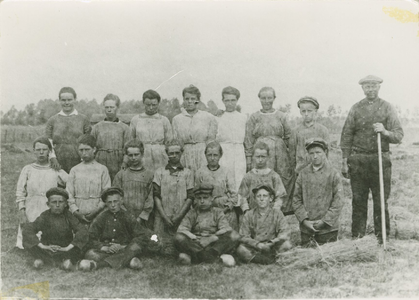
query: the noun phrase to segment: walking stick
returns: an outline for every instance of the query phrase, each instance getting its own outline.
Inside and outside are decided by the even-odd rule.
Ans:
[[[381,213],[381,221],[383,245],[383,249],[386,250],[386,230],[385,209],[384,191],[383,172],[382,162],[381,141],[381,134],[379,131],[377,134],[378,151],[379,169],[379,175],[380,193]]]

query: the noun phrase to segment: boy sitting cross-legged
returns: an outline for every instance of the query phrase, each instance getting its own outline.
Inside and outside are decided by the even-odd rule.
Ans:
[[[44,264],[54,265],[59,264],[64,270],[72,270],[79,259],[81,259],[81,252],[88,241],[88,233],[86,227],[79,222],[69,211],[67,201],[69,197],[67,191],[58,187],[54,187],[47,191],[46,196],[48,200],[47,204],[49,209],[43,212],[34,222],[24,224],[22,230],[24,247],[35,259],[33,266],[38,269],[42,268]],[[42,234],[40,241],[37,235],[41,230]]]
[[[214,262],[221,258],[224,264],[232,267],[235,263],[234,258],[228,253],[233,253],[237,246],[239,237],[238,233],[232,230],[222,210],[212,206],[213,198],[212,194],[214,187],[208,184],[203,184],[194,188],[195,200],[195,207],[189,211],[179,226],[174,240],[175,246],[180,253],[179,258],[180,262],[187,265],[191,263],[210,262]]]
[[[107,208],[95,219],[89,229],[90,241],[90,245],[91,249],[86,252],[85,259],[80,262],[79,268],[84,271],[90,271],[98,268],[111,267],[116,269],[128,266],[133,269],[140,269],[142,264],[138,256],[146,251],[158,251],[160,245],[158,240],[152,236],[152,233],[141,225],[132,214],[121,207],[124,193],[120,188],[112,187],[105,190],[101,196]]]

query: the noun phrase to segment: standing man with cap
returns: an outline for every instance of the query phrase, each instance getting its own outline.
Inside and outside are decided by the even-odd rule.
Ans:
[[[373,197],[374,211],[374,222],[375,234],[380,242],[382,242],[381,213],[378,154],[377,133],[381,135],[384,188],[386,233],[388,237],[390,230],[390,226],[387,202],[391,188],[391,163],[389,149],[389,143],[400,143],[404,134],[395,109],[386,101],[377,96],[383,79],[370,75],[358,81],[367,97],[354,105],[351,109],[342,130],[341,145],[343,159],[342,168],[342,173],[345,178],[350,178],[353,196],[352,203],[353,208],[352,215],[352,237],[361,237],[365,236],[368,208],[368,196],[370,189]]]
[[[299,108],[302,118],[302,122],[297,127],[292,130],[289,146],[290,157],[293,168],[297,175],[304,167],[310,164],[310,159],[305,148],[305,143],[308,139],[317,138],[321,138],[327,142],[329,142],[329,130],[324,126],[318,123],[317,122],[317,112],[319,108],[319,103],[316,98],[308,96],[300,98],[297,104]]]
[[[302,170],[297,179],[293,199],[293,208],[297,218],[300,223],[301,237],[301,244],[304,246],[309,245],[312,240],[320,244],[337,240],[339,225],[339,218],[343,205],[343,190],[340,173],[333,168],[327,158],[328,146],[326,142],[320,138],[316,138],[308,141],[305,146],[312,162]]]
[[[179,261],[183,264],[188,265],[192,263],[209,262],[214,262],[220,258],[226,266],[233,266],[235,262],[234,258],[228,254],[234,252],[238,244],[239,234],[231,229],[222,209],[213,207],[213,185],[203,183],[194,188],[195,200],[195,207],[189,211],[179,226],[174,240],[175,246],[179,251]]]

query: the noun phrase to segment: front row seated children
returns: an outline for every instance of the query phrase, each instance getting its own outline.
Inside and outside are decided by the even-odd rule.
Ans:
[[[256,187],[260,185],[267,185],[275,191],[273,202],[274,200],[273,206],[280,209],[283,205],[287,205],[286,201],[288,199],[286,191],[281,179],[280,175],[268,167],[269,155],[270,155],[269,146],[263,142],[257,142],[253,149],[253,159],[255,166],[252,170],[245,174],[239,188],[238,195],[239,193],[239,202],[242,212],[246,213],[247,210],[256,208],[257,206],[256,200],[252,191]]]
[[[131,213],[121,208],[123,200],[124,193],[120,188],[114,187],[110,187],[103,192],[101,197],[107,208],[95,218],[89,229],[89,249],[85,255],[85,259],[80,262],[79,269],[85,271],[89,271],[100,268],[107,267],[111,267],[116,269],[128,266],[133,269],[138,269],[142,268],[142,264],[138,256],[148,250],[154,251],[158,251],[160,242],[156,239],[152,240],[152,235],[151,231],[142,226]]]
[[[234,252],[238,244],[239,234],[231,229],[222,209],[218,208],[212,206],[213,198],[212,192],[214,188],[212,185],[203,184],[194,188],[195,200],[195,207],[190,210],[180,224],[174,239],[175,246],[179,252],[179,261],[183,264],[188,265],[192,263],[209,262],[215,262],[221,258],[224,264],[228,266],[236,265],[233,257],[229,254]]]
[[[110,187],[111,183],[107,167],[95,161],[96,141],[92,135],[86,134],[79,137],[78,142],[78,151],[81,158],[82,162],[75,166],[70,170],[69,177],[66,188],[69,194],[69,209],[82,223],[87,224],[91,222],[103,209],[105,205],[101,200],[100,195],[104,189]]]
[[[194,179],[192,171],[185,167],[179,162],[183,153],[183,147],[178,141],[174,140],[166,145],[166,150],[169,160],[167,166],[158,168],[155,172],[153,182],[153,193],[156,209],[154,229],[159,236],[165,233],[171,236],[175,234],[180,223],[190,208],[193,198]]]
[[[124,170],[119,171],[115,177],[112,186],[121,188],[124,192],[124,200],[123,206],[129,211],[133,213],[137,220],[148,227],[153,227],[147,224],[149,219],[150,214],[153,209],[154,203],[153,195],[152,191],[153,187],[153,172],[144,167],[142,161],[144,153],[144,146],[142,142],[136,138],[126,143],[124,148],[125,154],[128,158],[128,167]]]
[[[293,208],[297,218],[300,223],[301,237],[301,242],[303,246],[315,245],[315,242],[322,244],[337,240],[339,224],[339,218],[343,205],[343,190],[340,173],[333,168],[327,158],[328,146],[326,142],[320,138],[316,138],[306,142],[305,146],[311,159],[311,163],[301,170],[297,179],[293,199]]]
[[[88,241],[88,232],[85,226],[78,221],[68,210],[67,206],[68,194],[63,188],[55,187],[50,189],[46,192],[47,202],[49,209],[43,212],[34,222],[24,224],[22,229],[23,233],[23,243],[24,247],[35,259],[33,266],[38,269],[43,267],[44,264],[53,265],[58,265],[66,270],[72,270],[78,261],[81,259],[82,251]],[[36,234],[41,231],[41,241]]]
[[[276,254],[290,249],[291,245],[289,241],[289,231],[288,224],[281,210],[272,206],[275,194],[271,187],[266,185],[260,185],[252,190],[256,200],[257,207],[249,211],[245,214],[240,228],[241,242],[236,251],[236,255],[242,262],[247,263],[270,264],[275,262]]]

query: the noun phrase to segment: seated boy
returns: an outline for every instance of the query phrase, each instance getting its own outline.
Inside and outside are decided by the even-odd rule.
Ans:
[[[182,145],[178,141],[174,140],[165,146],[169,161],[166,167],[161,167],[155,171],[153,182],[153,193],[155,204],[157,209],[155,217],[154,230],[160,235],[166,233],[170,235],[174,235],[180,223],[190,208],[193,198],[194,177],[192,171],[183,167],[180,161],[183,151]]]
[[[328,146],[324,139],[316,138],[306,143],[306,148],[311,159],[311,163],[303,169],[301,171],[297,179],[293,199],[293,207],[297,218],[300,223],[301,237],[301,241],[302,245],[308,246],[312,240],[320,244],[337,240],[339,224],[339,218],[343,205],[343,189],[340,174],[332,167],[327,158]]]
[[[24,247],[35,259],[33,266],[38,269],[42,268],[46,264],[54,265],[59,264],[64,270],[72,270],[79,259],[81,259],[81,253],[88,241],[88,233],[86,227],[79,222],[68,210],[67,201],[69,197],[68,193],[63,188],[55,187],[50,189],[46,192],[47,202],[49,209],[45,211],[32,223],[27,223],[23,225],[23,243]],[[41,231],[41,241],[36,234]]]
[[[104,208],[104,204],[100,198],[101,192],[111,184],[108,169],[103,165],[95,161],[96,141],[92,135],[86,134],[79,137],[78,142],[78,151],[82,161],[81,163],[75,166],[70,170],[69,177],[66,187],[69,194],[69,209],[82,223],[87,224],[91,222]]]
[[[107,208],[101,213],[97,217],[92,223],[89,229],[90,242],[89,246],[92,247],[85,253],[85,259],[80,262],[79,268],[84,271],[89,271],[100,268],[106,267],[119,268],[128,266],[133,269],[139,269],[143,266],[138,256],[147,249],[153,251],[158,249],[159,243],[156,239],[152,240],[152,234],[146,228],[142,227],[133,215],[125,210],[121,209],[124,193],[120,188],[114,187],[110,187],[103,192],[101,197]]]
[[[274,196],[274,207],[279,208],[287,206],[287,194],[279,174],[267,167],[269,156],[269,148],[267,144],[263,142],[257,142],[253,149],[253,159],[255,163],[255,168],[246,173],[242,181],[238,192],[239,196],[239,202],[242,212],[245,213],[250,209],[256,208],[257,206],[256,200],[252,191],[256,187],[262,185],[266,185],[273,189],[275,193]]]
[[[153,209],[154,203],[152,191],[153,172],[144,168],[142,160],[144,153],[144,146],[142,142],[136,138],[126,143],[124,147],[125,153],[128,159],[128,167],[124,170],[119,171],[115,177],[112,186],[121,188],[124,192],[124,201],[123,205],[126,209],[134,214],[138,221],[145,225],[149,219],[150,214]],[[152,223],[151,225],[146,226],[148,227],[152,227]]]
[[[195,200],[195,207],[191,209],[182,221],[176,233],[174,243],[179,252],[179,259],[181,263],[187,265],[192,263],[209,262],[213,262],[221,258],[226,266],[231,266],[235,264],[234,258],[228,254],[233,252],[237,246],[239,237],[238,233],[232,230],[221,208],[212,207],[213,198],[212,194],[214,187],[211,185],[203,184],[194,188]]]
[[[289,240],[289,230],[287,222],[281,210],[277,208],[273,208],[272,205],[275,193],[268,185],[260,185],[252,190],[256,200],[257,207],[247,212],[240,227],[241,243],[237,249],[236,253],[239,259],[246,263],[270,264],[275,262],[275,257],[278,252],[282,252],[292,248]]]

